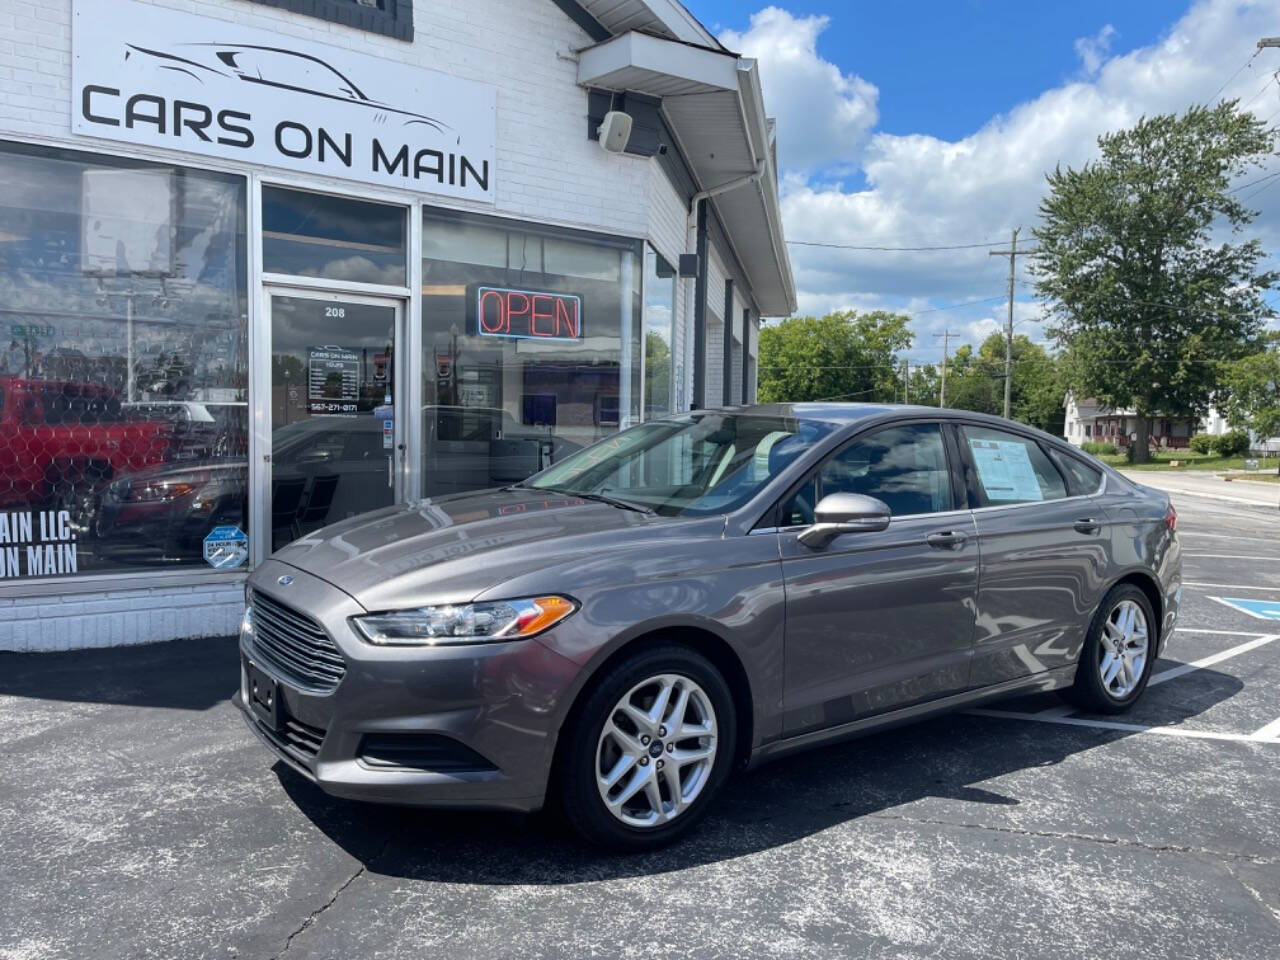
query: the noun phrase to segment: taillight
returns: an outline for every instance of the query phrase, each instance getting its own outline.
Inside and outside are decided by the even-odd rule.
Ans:
[[[1177,514],[1172,504],[1169,504],[1164,520],[1167,527],[1171,532],[1175,532],[1177,527]]]

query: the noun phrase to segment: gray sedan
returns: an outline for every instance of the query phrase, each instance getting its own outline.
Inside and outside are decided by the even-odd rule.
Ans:
[[[308,535],[278,552],[251,577],[241,638],[242,688],[237,699],[251,728],[286,764],[334,795],[371,801],[529,811],[554,802],[586,839],[620,849],[644,849],[676,838],[704,816],[733,770],[797,750],[1005,696],[1056,690],[1090,711],[1120,713],[1139,699],[1177,619],[1181,573],[1175,514],[1165,494],[1136,485],[1062,441],[1013,422],[958,411],[873,405],[795,404],[699,411],[643,424],[615,435],[512,487],[420,501],[363,515]]]

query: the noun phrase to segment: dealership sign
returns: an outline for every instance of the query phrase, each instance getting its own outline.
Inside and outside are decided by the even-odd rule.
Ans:
[[[280,34],[128,0],[74,0],[72,128],[76,133],[467,199],[493,201],[497,94],[493,86]]]

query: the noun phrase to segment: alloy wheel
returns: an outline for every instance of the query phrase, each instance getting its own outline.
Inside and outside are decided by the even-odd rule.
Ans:
[[[1123,700],[1135,690],[1142,678],[1147,664],[1149,644],[1149,632],[1146,614],[1134,600],[1124,600],[1111,611],[1100,634],[1098,668],[1102,686],[1109,696],[1117,700]]]
[[[694,680],[678,674],[660,674],[636,684],[617,702],[605,722],[597,745],[595,775],[600,796],[613,817],[632,827],[654,827],[679,817],[699,796],[710,779],[718,744],[717,718],[709,696]]]

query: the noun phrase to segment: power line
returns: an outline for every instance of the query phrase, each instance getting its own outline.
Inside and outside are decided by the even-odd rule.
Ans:
[[[990,242],[941,245],[908,246],[860,245],[788,239],[786,242],[791,245],[837,249],[886,252],[911,252],[942,251],[979,248],[990,246]]]
[[[1252,64],[1253,60],[1261,53],[1262,48],[1258,48],[1246,61],[1243,65],[1236,70],[1217,90],[1210,99],[1211,101],[1216,99],[1237,76]]]

